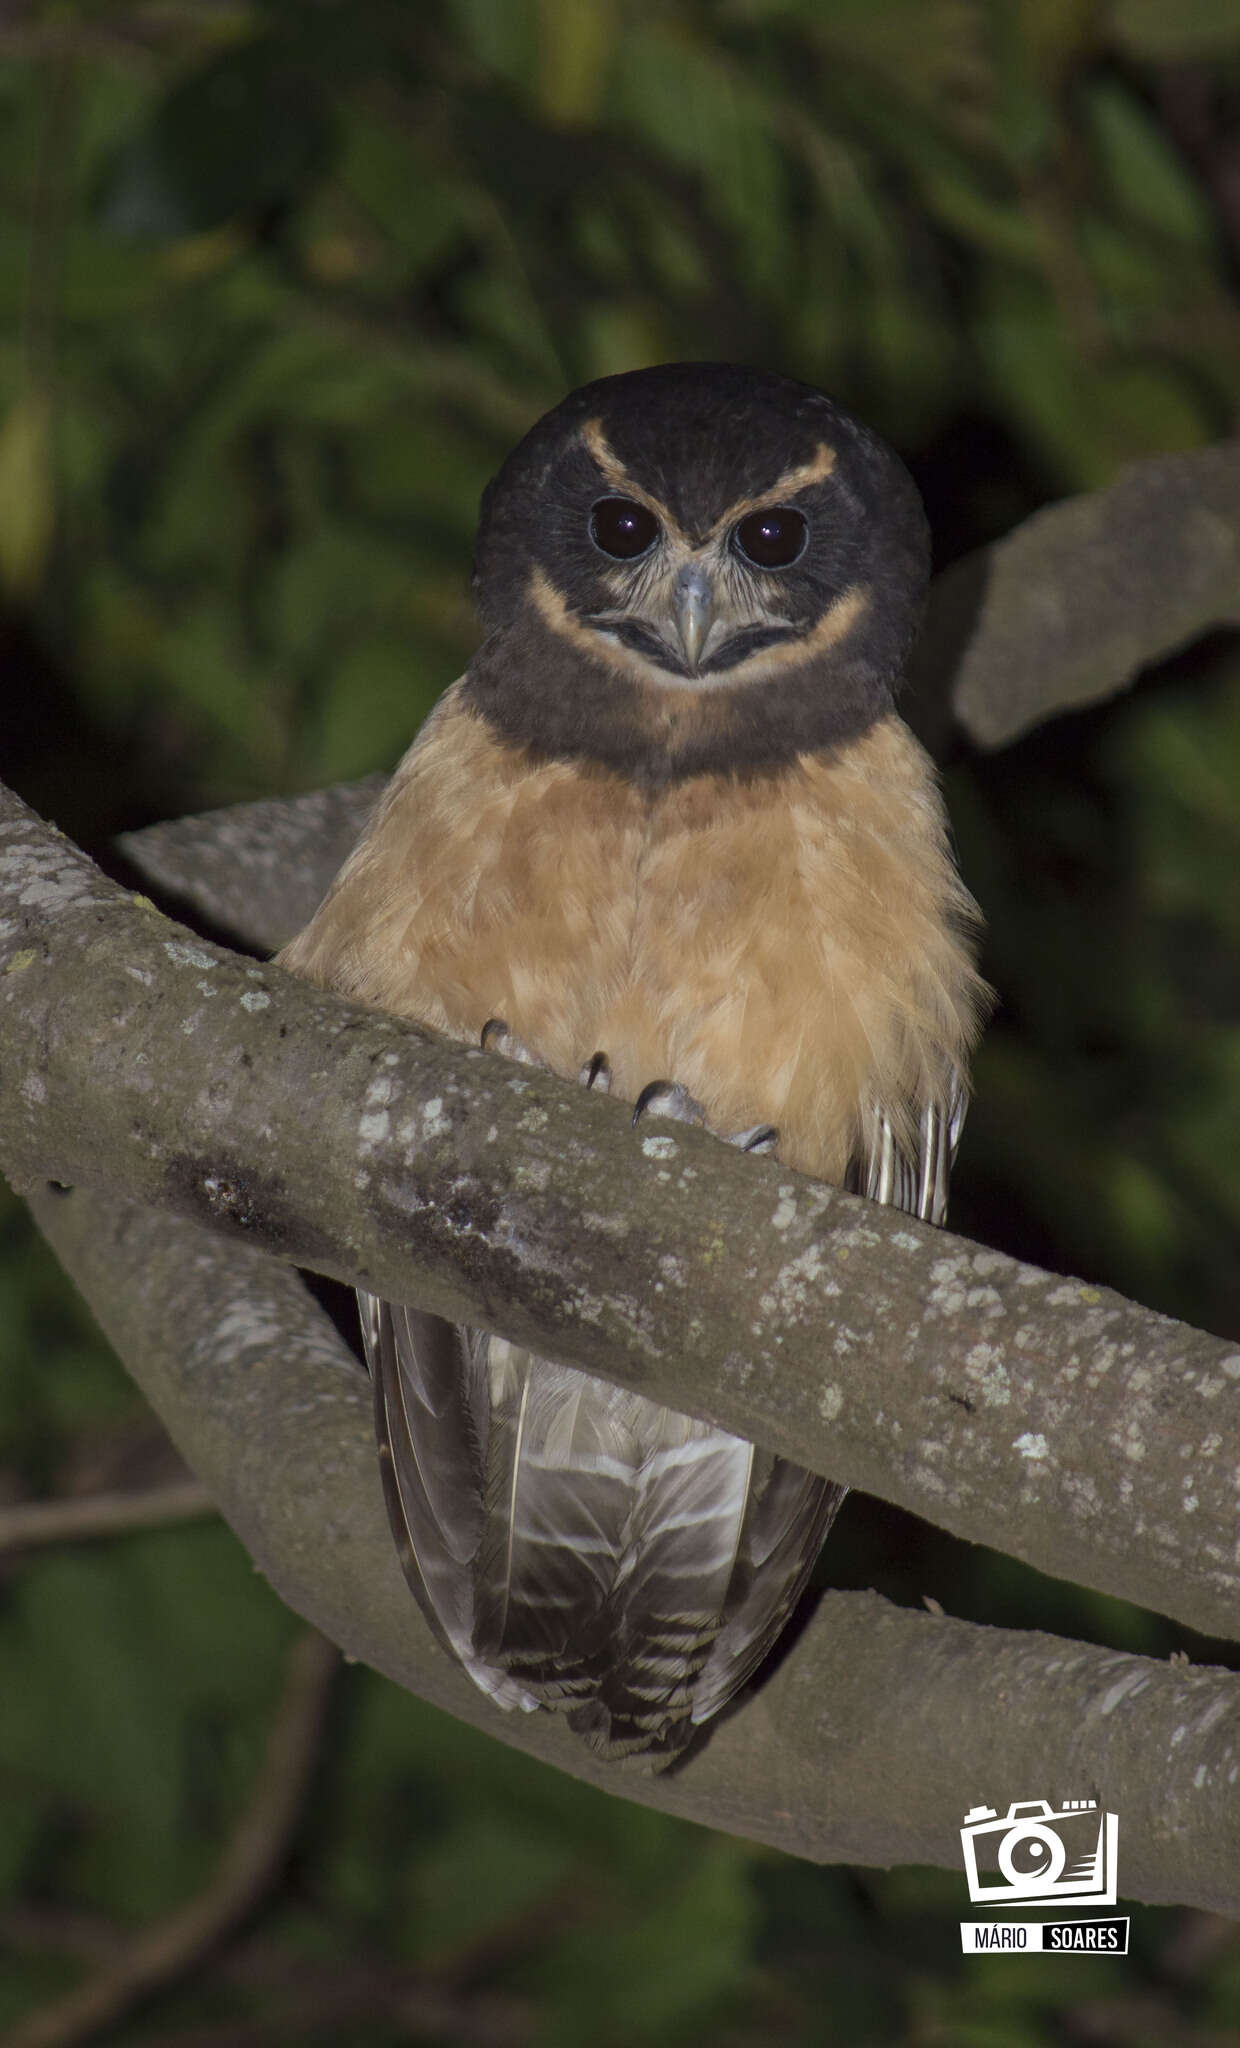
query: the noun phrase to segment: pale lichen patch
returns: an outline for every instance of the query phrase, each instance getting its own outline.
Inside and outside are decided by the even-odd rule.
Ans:
[[[794,1316],[809,1305],[811,1299],[821,1295],[837,1296],[841,1289],[829,1276],[821,1245],[812,1244],[780,1269],[770,1289],[761,1298],[759,1306],[764,1316]]]
[[[446,1115],[442,1097],[436,1097],[428,1100],[422,1108],[421,1119],[424,1137],[431,1140],[448,1135],[452,1127],[450,1118]],[[547,1120],[541,1112],[531,1112],[523,1121],[527,1128],[538,1128]],[[540,1119],[538,1123],[533,1121],[535,1114]]]
[[[970,1378],[978,1382],[984,1402],[988,1405],[1009,1405],[1011,1398],[1010,1380],[1001,1348],[985,1343],[978,1343],[970,1348],[965,1358],[965,1368]]]
[[[1081,1297],[1081,1290],[1073,1283],[1062,1283],[1047,1291],[1046,1302],[1049,1307],[1076,1307]]]
[[[653,1160],[672,1160],[676,1155],[677,1148],[675,1139],[666,1135],[648,1135],[641,1140],[641,1149],[644,1157]]]
[[[163,949],[166,955],[175,965],[192,967],[197,969],[213,971],[217,964],[210,955],[202,948],[189,943],[177,940],[163,941]]]
[[[831,1423],[837,1419],[843,1407],[843,1394],[838,1385],[832,1383],[825,1386],[820,1390],[818,1404],[820,1415],[825,1422]]]
[[[1113,1434],[1112,1440],[1128,1459],[1133,1462],[1142,1462],[1146,1456],[1146,1448],[1139,1423],[1135,1417],[1129,1417],[1122,1430]]]
[[[1026,1432],[1013,1441],[1013,1446],[1021,1455],[1025,1459],[1032,1462],[1040,1462],[1046,1460],[1049,1454],[1047,1440],[1043,1434],[1038,1432]]]
[[[265,991],[257,990],[252,990],[241,994],[240,1003],[242,1007],[251,1013],[259,1012],[270,1006],[271,998]]]
[[[927,1306],[949,1317],[958,1313],[965,1307],[967,1295],[967,1277],[969,1262],[967,1256],[955,1256],[937,1259],[931,1267],[931,1288]]]

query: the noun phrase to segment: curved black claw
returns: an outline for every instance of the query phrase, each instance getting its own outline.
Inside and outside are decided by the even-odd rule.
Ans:
[[[494,1016],[484,1024],[480,1037],[480,1045],[483,1050],[496,1052],[520,1063],[541,1067],[546,1066],[510,1029],[503,1019]]]
[[[611,1067],[606,1053],[598,1050],[581,1069],[579,1077],[582,1086],[597,1093],[606,1094],[610,1092],[611,1080]]]
[[[637,1098],[632,1115],[632,1123],[635,1127],[643,1116],[652,1115],[683,1121],[693,1124],[705,1124],[705,1112],[703,1107],[682,1084],[664,1080],[657,1080],[647,1084]]]
[[[779,1137],[778,1129],[768,1124],[760,1124],[728,1136],[725,1142],[747,1153],[764,1155],[772,1153],[777,1149]]]

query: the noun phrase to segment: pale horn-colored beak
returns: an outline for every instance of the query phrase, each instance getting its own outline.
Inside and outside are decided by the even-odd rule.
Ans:
[[[697,670],[700,653],[709,633],[714,611],[714,592],[710,577],[700,565],[692,562],[680,571],[673,586],[673,610],[677,633],[688,666],[691,671]]]

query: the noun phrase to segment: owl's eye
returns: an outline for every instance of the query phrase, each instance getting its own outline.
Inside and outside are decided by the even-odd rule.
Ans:
[[[659,534],[659,522],[650,510],[638,502],[619,497],[600,499],[593,507],[590,522],[590,536],[596,546],[607,555],[619,560],[631,560],[643,554],[653,545]]]
[[[804,551],[808,537],[808,524],[804,516],[794,508],[784,506],[768,508],[754,513],[738,523],[733,532],[734,544],[743,557],[756,566],[769,569],[786,568],[797,560]]]

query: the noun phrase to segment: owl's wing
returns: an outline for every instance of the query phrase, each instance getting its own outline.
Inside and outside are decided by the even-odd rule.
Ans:
[[[776,1640],[801,1593],[847,1489],[713,1427],[476,1330],[455,1327],[428,1313],[359,1293],[389,1517],[405,1574],[436,1635],[499,1706],[559,1706],[592,1747],[606,1755],[674,1755],[751,1677]],[[849,1176],[853,1189],[937,1223],[944,1215],[949,1172],[965,1109],[964,1081],[954,1073],[942,1099],[921,1113],[914,1151],[901,1143],[893,1120],[876,1111],[867,1155]]]
[[[380,1469],[390,1525],[404,1574],[437,1638],[459,1659],[476,1683],[503,1707],[531,1709],[539,1703],[499,1668],[477,1655],[474,1642],[473,1568],[484,1532],[484,1469],[489,1428],[488,1337],[405,1305],[390,1303],[359,1289],[357,1294],[365,1351],[373,1382]]]
[[[779,1628],[814,1558],[839,1491],[722,1431],[484,1333],[453,1327],[431,1314],[361,1295],[364,1335],[375,1386],[376,1427],[389,1517],[405,1575],[436,1635],[501,1707],[559,1707],[590,1745],[604,1755],[673,1754],[692,1736],[697,1684],[723,1625],[743,1607],[757,1613],[764,1642]]]
[[[737,1562],[748,1570],[749,1588],[720,1632],[694,1693],[693,1718],[699,1723],[717,1711],[754,1672],[773,1645],[806,1582],[823,1541],[849,1488],[821,1479],[782,1459],[773,1459],[763,1493],[752,1487]],[[873,1112],[867,1151],[851,1163],[845,1183],[849,1190],[939,1225],[945,1218],[950,1172],[967,1108],[967,1087],[961,1071],[950,1068],[941,1096],[921,1109],[914,1148],[901,1140],[891,1117],[880,1108]]]

